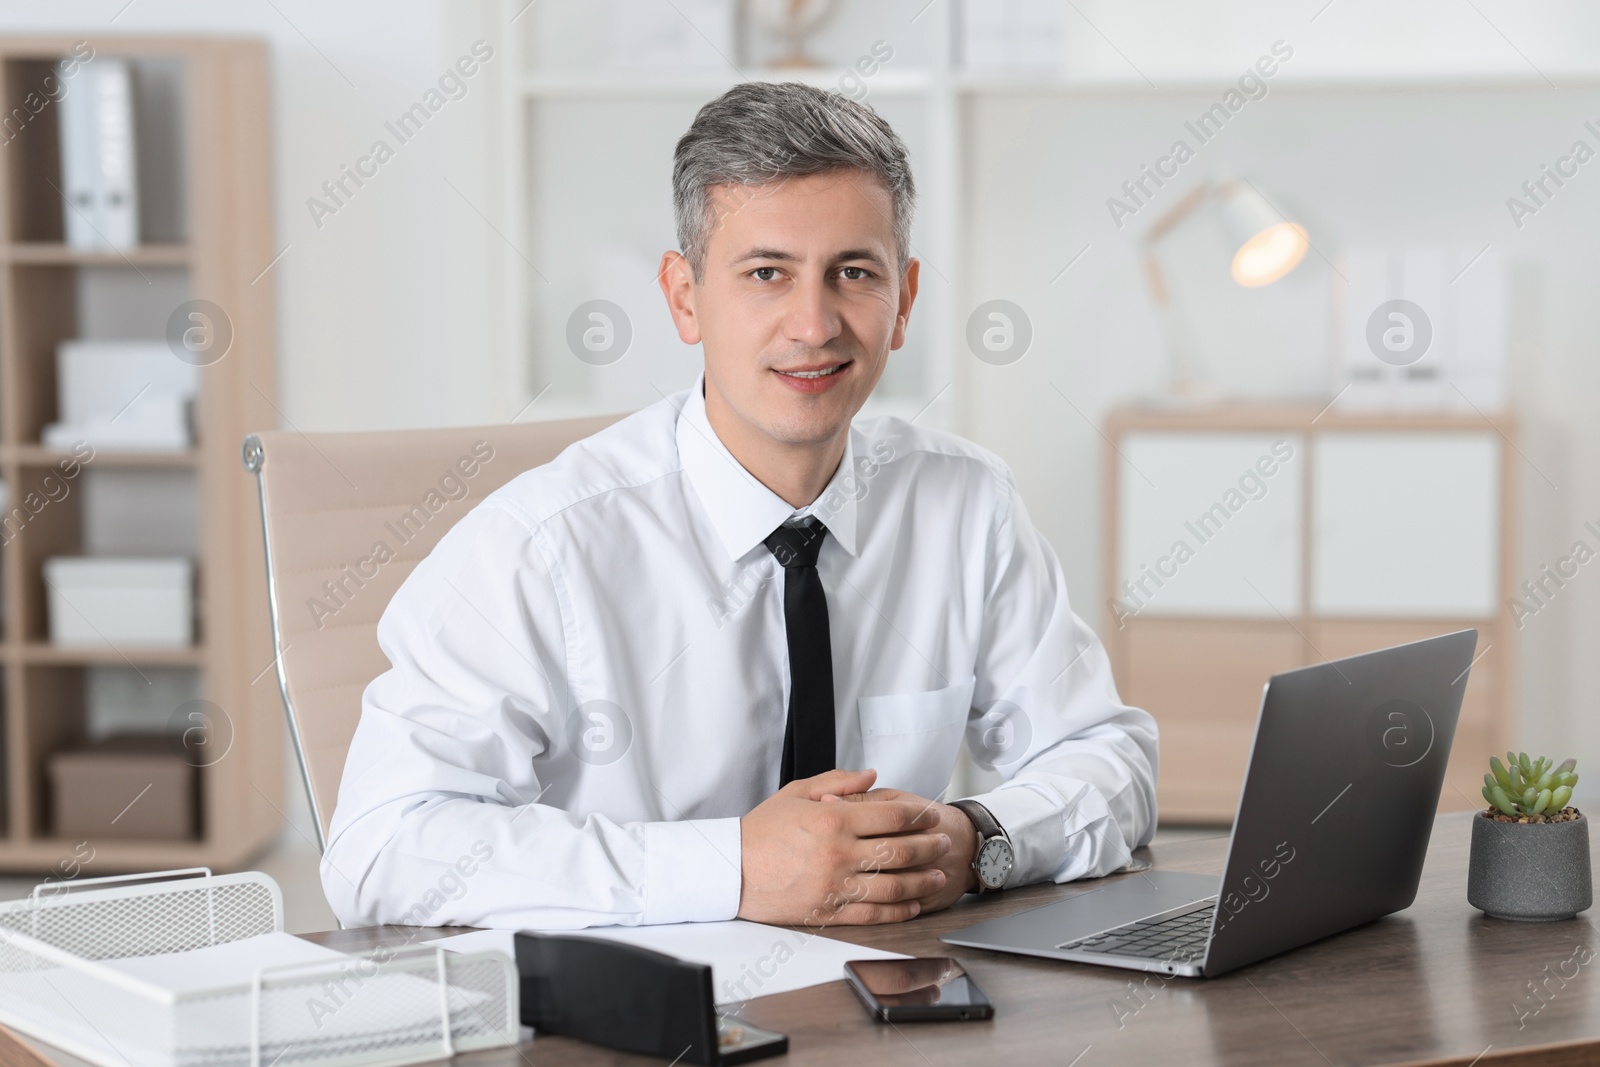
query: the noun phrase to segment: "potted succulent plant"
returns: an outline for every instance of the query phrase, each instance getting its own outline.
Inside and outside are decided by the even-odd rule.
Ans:
[[[1468,885],[1468,902],[1492,917],[1528,921],[1567,919],[1592,906],[1592,886],[1587,819],[1568,803],[1578,778],[1573,758],[1555,766],[1549,758],[1530,759],[1527,753],[1507,753],[1505,763],[1492,756],[1482,793],[1491,806],[1473,819]]]

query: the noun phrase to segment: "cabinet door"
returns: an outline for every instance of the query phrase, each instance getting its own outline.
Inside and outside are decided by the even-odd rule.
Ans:
[[[1263,689],[1270,675],[1302,666],[1312,658],[1299,634],[1281,621],[1212,621],[1140,618],[1129,622],[1125,638],[1126,660],[1119,665],[1118,684],[1123,699],[1152,713],[1160,729],[1160,771],[1157,788],[1161,821],[1227,824],[1235,814],[1252,745]]]
[[[1490,433],[1425,433],[1329,432],[1316,437],[1313,464],[1312,612],[1332,616],[1486,618],[1496,614],[1500,545],[1500,441]]]
[[[1117,572],[1110,594],[1117,599],[1118,613],[1152,617],[1212,615],[1275,618],[1300,612],[1303,438],[1295,434],[1194,432],[1132,432],[1123,436],[1119,447],[1127,461],[1119,465]]]

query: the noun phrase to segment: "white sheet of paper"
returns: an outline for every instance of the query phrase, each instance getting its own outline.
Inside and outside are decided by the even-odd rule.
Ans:
[[[180,994],[219,986],[249,984],[258,968],[330,962],[350,958],[345,954],[280,931],[188,951],[158,955],[104,960],[101,965]]]
[[[904,959],[904,955],[783,928],[739,920],[647,926],[611,926],[578,930],[540,931],[604,938],[661,952],[692,962],[711,964],[713,971],[713,990],[719,1004],[739,1003],[759,997],[844,979],[844,962],[860,959]],[[456,951],[498,950],[514,958],[514,930],[484,930],[428,941]]]

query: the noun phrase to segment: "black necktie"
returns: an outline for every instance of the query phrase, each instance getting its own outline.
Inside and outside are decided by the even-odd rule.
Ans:
[[[763,541],[785,570],[784,615],[790,666],[790,690],[779,785],[834,769],[836,758],[832,661],[826,597],[815,562],[828,529],[818,520],[809,516],[797,525],[782,525]]]

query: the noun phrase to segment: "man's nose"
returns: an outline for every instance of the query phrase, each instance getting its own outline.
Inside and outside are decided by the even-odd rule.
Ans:
[[[841,319],[833,303],[833,295],[822,279],[810,279],[797,284],[792,292],[787,310],[785,328],[788,339],[820,350],[841,333]]]

